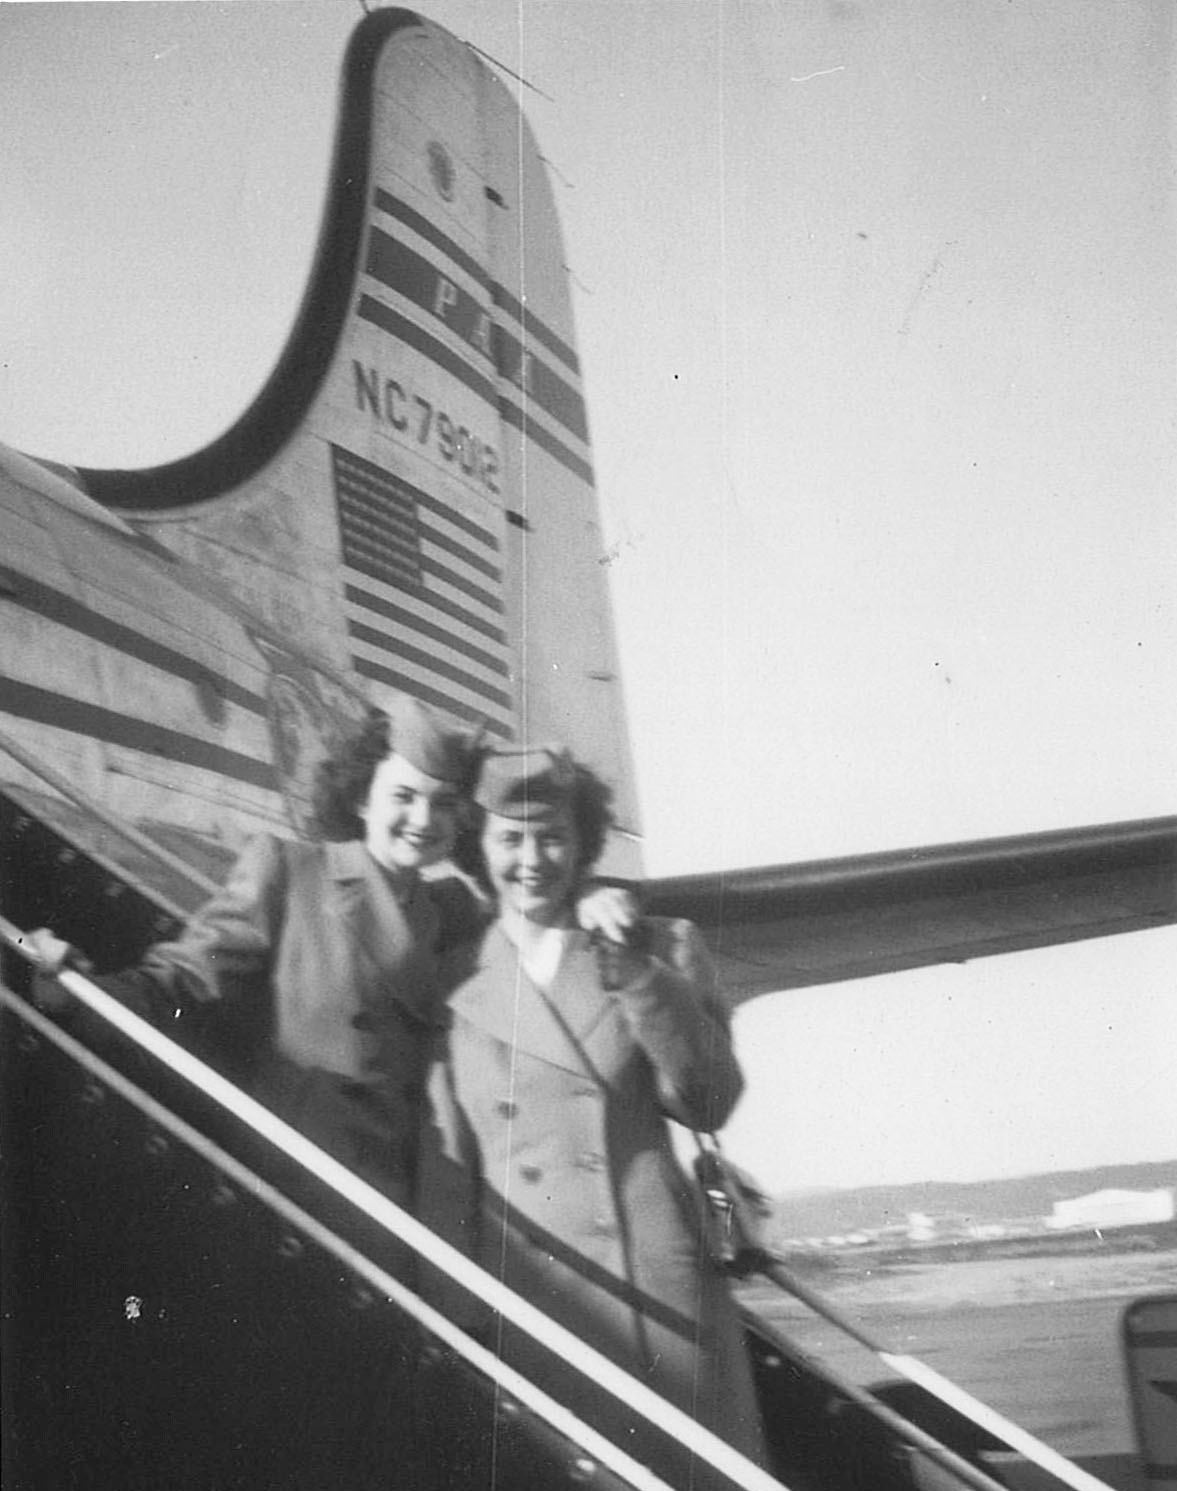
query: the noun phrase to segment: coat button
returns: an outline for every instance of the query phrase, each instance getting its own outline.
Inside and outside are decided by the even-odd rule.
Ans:
[[[543,1172],[539,1166],[532,1164],[525,1164],[520,1167],[520,1175],[525,1180],[533,1183],[539,1181],[542,1177]]]
[[[502,1118],[511,1119],[517,1116],[518,1112],[518,1105],[513,1101],[504,1099],[495,1103],[496,1111]]]

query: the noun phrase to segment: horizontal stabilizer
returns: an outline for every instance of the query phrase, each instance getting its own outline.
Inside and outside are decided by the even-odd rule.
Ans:
[[[984,956],[1158,926],[1177,921],[1177,817],[1164,818],[796,864],[662,879],[650,882],[645,900],[650,913],[688,917],[703,926],[719,959],[725,986],[734,1002],[776,990],[840,981],[942,962],[961,962]]]

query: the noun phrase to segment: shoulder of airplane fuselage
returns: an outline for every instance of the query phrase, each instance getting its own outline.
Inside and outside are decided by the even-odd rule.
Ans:
[[[30,456],[11,447],[0,444],[0,475],[48,502],[130,538],[137,536],[127,522],[96,501],[87,493],[79,472],[73,467]]]
[[[0,506],[3,506],[3,487],[11,484],[35,499],[37,520],[42,527],[54,531],[67,552],[78,543],[77,518],[103,528],[112,540],[132,546],[144,562],[164,567],[171,581],[197,600],[239,623],[262,647],[268,642],[288,657],[328,677],[354,694],[358,705],[363,702],[359,692],[327,662],[276,631],[268,622],[245,606],[228,585],[176,553],[87,495],[78,472],[67,465],[40,460],[0,443]],[[101,585],[102,554],[91,552],[86,560],[89,581]]]

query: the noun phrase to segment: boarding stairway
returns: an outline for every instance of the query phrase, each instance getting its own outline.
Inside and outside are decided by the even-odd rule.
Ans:
[[[869,1389],[840,1378],[749,1314],[745,1321],[774,1470],[754,1466],[499,1284],[252,1099],[216,1032],[195,1030],[182,1047],[135,1016],[76,971],[62,974],[80,1017],[51,1022],[32,1005],[24,933],[44,924],[85,951],[99,973],[128,965],[151,942],[174,933],[225,868],[209,845],[153,842],[45,773],[44,790],[0,783],[0,931],[5,945],[0,1010],[2,1085],[5,1420],[2,1481],[7,1490],[228,1491],[232,1488],[485,1491],[689,1491],[927,1491],[1061,1486],[1098,1491],[1104,1484],[1025,1436],[1012,1445],[995,1415],[975,1414],[881,1355],[880,1382]],[[491,1337],[460,1327],[468,1302],[482,1300],[541,1342],[553,1365],[542,1382],[523,1379],[500,1360]],[[821,1311],[824,1303],[778,1266],[778,1282]]]

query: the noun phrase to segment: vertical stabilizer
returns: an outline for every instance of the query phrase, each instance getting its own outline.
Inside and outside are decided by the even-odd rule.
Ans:
[[[347,55],[331,188],[312,279],[286,349],[257,401],[219,441],[183,461],[144,472],[82,472],[87,490],[172,550],[215,573],[283,635],[334,669],[358,678],[376,699],[386,689],[405,690],[465,720],[481,719],[498,738],[567,741],[615,786],[621,823],[636,829],[633,786],[596,505],[585,402],[560,231],[546,171],[514,97],[473,51],[451,35],[405,10],[383,10],[358,26]]]

